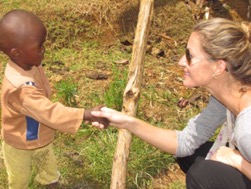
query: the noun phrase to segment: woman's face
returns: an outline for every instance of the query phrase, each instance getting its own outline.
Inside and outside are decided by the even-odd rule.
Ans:
[[[184,75],[183,84],[187,87],[194,87],[203,86],[205,87],[210,84],[213,79],[213,75],[215,67],[215,64],[213,63],[202,49],[200,44],[200,39],[198,33],[194,32],[193,32],[189,38],[187,45],[186,54],[182,56],[182,57],[178,63],[178,65],[182,66],[184,71]]]

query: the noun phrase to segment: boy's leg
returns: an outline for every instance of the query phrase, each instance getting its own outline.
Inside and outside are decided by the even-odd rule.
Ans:
[[[37,167],[38,173],[35,178],[35,180],[39,183],[43,185],[47,185],[58,182],[60,175],[60,174],[57,168],[57,163],[55,155],[53,151],[53,145],[52,143],[42,148],[36,150],[32,158],[33,158],[35,166]]]
[[[4,142],[3,142],[2,146],[4,161],[6,168],[7,173],[8,175],[9,189],[27,189],[30,180],[31,168],[31,156],[32,152],[27,150],[20,150],[12,147]]]

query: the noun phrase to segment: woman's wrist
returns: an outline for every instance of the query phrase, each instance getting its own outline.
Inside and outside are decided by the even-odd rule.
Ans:
[[[232,154],[231,159],[233,165],[232,166],[239,170],[241,170],[243,167],[242,168],[243,164],[242,166],[243,161],[243,157],[241,155],[238,150],[234,150]]]

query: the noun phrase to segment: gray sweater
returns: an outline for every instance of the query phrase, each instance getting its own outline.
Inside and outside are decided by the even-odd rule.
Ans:
[[[187,156],[192,155],[197,148],[211,138],[215,132],[217,128],[221,127],[226,120],[226,107],[223,105],[213,97],[210,97],[209,102],[206,108],[199,114],[193,118],[190,119],[187,126],[181,131],[177,131],[178,137],[178,146],[176,154],[177,157],[183,157]],[[251,106],[250,106],[241,111],[237,117],[235,121],[233,137],[232,142],[240,152],[245,159],[249,162],[251,162]]]

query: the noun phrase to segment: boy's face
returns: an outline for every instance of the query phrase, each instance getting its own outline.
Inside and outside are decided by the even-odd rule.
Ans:
[[[18,56],[18,61],[16,61],[16,65],[17,64],[25,70],[32,70],[30,69],[34,66],[38,66],[41,64],[44,57],[45,50],[44,43],[46,39],[46,30],[44,26],[42,25],[43,26],[37,25],[39,26],[34,26],[32,30],[26,31],[26,38],[23,43],[18,49],[19,57]]]

